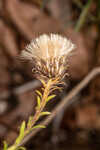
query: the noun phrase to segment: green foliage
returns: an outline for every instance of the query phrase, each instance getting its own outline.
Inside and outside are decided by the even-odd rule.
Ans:
[[[20,145],[24,137],[25,136],[29,133],[34,129],[43,128],[47,128],[43,125],[35,125],[34,127],[34,125],[36,122],[41,116],[50,115],[51,113],[47,111],[43,111],[43,109],[48,101],[49,101],[55,97],[57,95],[51,94],[53,95],[48,95],[50,94],[50,90],[53,88],[57,88],[57,87],[49,85],[51,83],[49,82],[47,87],[47,83],[43,80],[41,80],[42,84],[43,84],[44,88],[42,88],[43,93],[44,91],[43,95],[39,90],[36,90],[37,96],[37,103],[35,116],[30,116],[26,125],[25,121],[22,122],[20,129],[19,135],[16,139],[15,143],[12,146],[8,147],[7,146],[6,141],[4,144],[4,149],[2,150],[25,150],[25,148],[23,147],[19,147],[19,143]],[[50,86],[52,87],[49,87]]]
[[[39,109],[41,105],[41,100],[39,96],[37,96],[37,105]]]
[[[44,87],[45,89],[46,85],[45,81],[41,79],[42,80],[40,80]]]
[[[89,9],[91,5],[93,0],[88,0],[86,5],[84,7],[81,14],[80,15],[79,19],[76,25],[75,30],[76,32],[80,32],[79,31],[84,24],[87,18],[88,12],[89,14]]]
[[[15,142],[15,144],[19,144],[22,140],[24,137],[25,125],[26,127],[25,122],[26,121],[23,121],[20,128],[20,132],[18,137],[17,138]]]
[[[36,125],[31,129],[43,128],[47,128],[43,125]]]
[[[5,140],[3,144],[4,144],[3,150],[7,150],[8,146],[8,145]]]
[[[53,94],[53,95],[48,96],[47,101],[46,99],[47,102],[54,98],[56,95]]]
[[[41,112],[40,116],[48,115],[52,114],[51,113],[47,111],[45,112]]]
[[[30,116],[28,121],[27,125],[28,129],[30,127],[32,122],[33,116]]]
[[[26,150],[26,148],[24,147],[19,147],[15,150]]]
[[[44,88],[42,86],[41,90],[44,92]]]
[[[38,90],[36,90],[36,92],[42,99],[42,93]]]

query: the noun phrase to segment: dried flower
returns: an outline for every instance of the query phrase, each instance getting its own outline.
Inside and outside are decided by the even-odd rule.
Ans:
[[[68,39],[57,34],[50,34],[50,36],[45,34],[44,34],[32,41],[25,49],[25,50],[22,51],[21,56],[22,57],[25,59],[30,60],[33,64],[33,70],[35,75],[36,73],[36,77],[41,78],[46,78],[46,79],[59,77],[60,79],[63,78],[64,75],[66,70],[66,59],[69,54],[75,47],[75,45],[69,40]]]

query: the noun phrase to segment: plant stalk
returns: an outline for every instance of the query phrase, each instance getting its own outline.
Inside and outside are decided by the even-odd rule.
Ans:
[[[93,0],[88,0],[87,4],[85,5],[82,12],[76,25],[75,30],[76,32],[80,32],[79,31],[83,25],[86,20],[88,12]]]
[[[46,104],[47,97],[49,96],[50,92],[50,90],[53,84],[53,80],[51,79],[49,79],[44,90],[43,96],[41,100],[40,108],[37,108],[36,111],[35,116],[34,114],[33,118],[31,122],[31,125],[25,129],[24,133],[24,137],[28,135],[32,130],[31,131],[32,127],[34,127],[35,124],[39,118],[41,113],[43,110]],[[19,145],[15,143],[11,146],[7,148],[9,149],[6,150],[14,150],[18,149],[21,144],[22,140]]]

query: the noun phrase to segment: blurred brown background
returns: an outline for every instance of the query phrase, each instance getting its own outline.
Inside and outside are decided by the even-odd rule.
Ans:
[[[76,44],[76,48],[69,60],[69,69],[68,73],[70,75],[66,81],[67,85],[62,93],[59,98],[57,97],[56,99],[61,101],[68,93],[74,87],[94,68],[100,65],[100,1],[86,0],[0,0],[0,138],[1,144],[4,138],[8,143],[12,143],[18,134],[18,128],[22,120],[26,120],[31,115],[34,110],[35,102],[35,97],[34,90],[41,86],[39,82],[35,80],[31,72],[32,67],[31,65],[21,61],[18,56],[23,48],[33,39],[41,34],[47,33],[57,33],[65,36],[70,39]],[[88,85],[87,84],[85,89],[80,92],[74,99],[74,103],[59,114],[58,114],[56,119],[50,125],[31,140],[28,145],[27,144],[28,149],[40,149],[38,150],[47,149],[55,149],[59,150],[72,149],[90,149],[94,148],[99,149],[100,147],[100,85],[100,78],[98,74]],[[53,109],[56,104],[52,102],[52,103],[49,107]]]

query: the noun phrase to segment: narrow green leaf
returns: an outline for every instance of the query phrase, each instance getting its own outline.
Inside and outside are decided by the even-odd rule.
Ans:
[[[61,92],[62,91],[62,87],[59,87],[55,86],[49,91],[51,92],[57,90],[59,90]]]
[[[38,107],[40,107],[41,101],[41,100],[39,96],[37,96],[37,103]]]
[[[30,116],[27,124],[27,127],[30,127],[32,119],[33,119],[33,116]]]
[[[4,145],[3,150],[7,150],[8,145],[6,141],[3,142]]]
[[[15,143],[18,144],[20,143],[24,136],[25,125],[25,121],[23,121],[20,128],[20,132],[19,135],[16,140]]]
[[[36,125],[31,129],[42,128],[47,128],[43,125]]]
[[[44,93],[44,88],[42,88],[41,89]]]
[[[42,99],[42,93],[38,90],[36,90],[36,92]]]
[[[47,101],[47,102],[54,98],[56,95],[51,95],[49,96],[48,97],[46,101]]]
[[[46,87],[46,85],[45,81],[41,79],[42,80],[40,80],[44,87]]]
[[[52,113],[48,112],[41,112],[40,116],[46,115],[50,115]]]
[[[81,28],[84,24],[87,18],[88,12],[89,14],[89,10],[93,1],[94,0],[88,0],[81,13],[75,28],[76,33],[77,32],[79,32]]]
[[[26,148],[24,147],[18,147],[17,150],[26,150]]]

